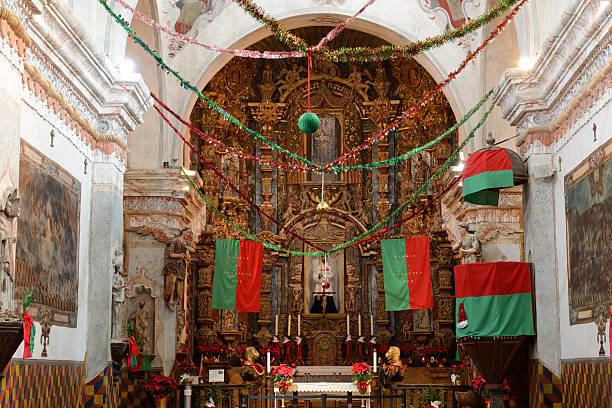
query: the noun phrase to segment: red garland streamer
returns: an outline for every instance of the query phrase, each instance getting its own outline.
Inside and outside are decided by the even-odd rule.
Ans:
[[[320,247],[286,227],[281,223],[268,214],[247,196],[244,194],[223,175],[220,171],[216,169],[214,165],[205,159],[197,149],[180,133],[176,127],[170,123],[168,119],[156,105],[154,108],[162,117],[166,122],[179,136],[207,167],[211,170],[229,187],[235,192],[253,208],[280,228],[285,230],[290,234],[296,238],[319,251],[325,252],[327,251]]]
[[[376,135],[366,140],[359,146],[339,157],[332,162],[320,169],[313,169],[309,167],[297,164],[295,165],[287,165],[279,163],[264,161],[255,157],[225,145],[219,141],[209,137],[193,126],[184,120],[163,103],[153,94],[150,95],[163,107],[182,123],[210,143],[221,146],[235,154],[268,165],[289,170],[315,171],[324,172],[330,169],[336,165],[345,161],[384,137],[389,132],[400,124],[402,120],[410,116],[434,97],[464,69],[471,60],[495,38],[513,19],[523,5],[530,0],[522,0],[512,11],[496,28],[490,35],[477,49],[467,56],[458,69],[448,75],[446,79],[438,85],[423,98],[406,111],[386,128]]]
[[[345,161],[384,137],[395,128],[400,125],[401,121],[409,117],[418,109],[422,107],[434,97],[464,69],[470,61],[486,47],[513,19],[523,5],[530,0],[522,0],[500,24],[494,29],[490,35],[482,44],[466,57],[458,69],[450,73],[445,80],[441,82],[423,98],[418,102],[406,111],[386,128],[375,136],[369,138],[360,145],[323,167],[320,171],[325,171],[336,165]]]
[[[247,197],[242,194],[239,189],[228,180],[209,162],[205,159],[201,155],[190,142],[188,142],[185,138],[161,111],[158,107],[154,105],[154,109],[159,113],[164,120],[179,136],[202,161],[208,167],[212,170],[233,190],[242,198],[243,198],[259,212],[264,214],[266,218],[271,219],[281,230],[286,230],[296,238],[312,246],[316,249],[323,252],[327,251],[311,244],[308,240],[289,229],[283,224],[275,220],[254,203]],[[460,180],[456,177],[444,190],[435,197],[429,200],[425,206],[416,211],[412,214],[394,225],[379,232],[354,243],[347,247],[348,248],[367,242],[384,234],[385,233],[394,229],[418,215],[424,211],[449,190]],[[161,103],[152,93],[151,95],[154,99]]]

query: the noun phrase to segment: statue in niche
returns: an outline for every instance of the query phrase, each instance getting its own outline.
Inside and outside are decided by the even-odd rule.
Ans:
[[[180,235],[173,239],[169,247],[167,256],[163,272],[165,279],[164,297],[167,306],[171,311],[175,311],[175,299],[179,299],[181,305],[184,297],[184,282],[191,259],[191,254],[195,252],[195,248],[191,241],[192,234],[190,228],[187,227],[182,229]]]
[[[429,165],[420,153],[416,155],[416,161],[413,167],[415,170],[415,175],[413,181],[413,192],[415,193],[420,190],[431,176],[431,169]],[[427,194],[429,191],[429,187],[420,193],[422,194]]]
[[[333,62],[326,59],[314,59],[313,63],[314,67],[314,71],[316,75],[328,75],[334,77],[340,77],[340,70],[337,64],[333,63]]]
[[[415,331],[431,331],[431,322],[430,309],[419,309],[414,311],[415,315],[413,320],[416,322],[415,327]]]
[[[373,83],[372,81],[372,77],[369,71],[365,67],[362,72],[356,64],[351,64],[351,71],[347,79],[349,82],[353,83],[356,88],[367,95],[368,90]],[[363,82],[363,77],[365,77],[367,81]]]
[[[229,310],[224,310],[223,309],[221,319],[222,317],[221,328],[224,331],[234,331],[235,329],[235,311]]]
[[[13,297],[14,278],[11,266],[11,251],[13,227],[13,219],[19,216],[20,212],[20,199],[16,188],[8,195],[0,214],[0,312],[5,312],[12,313],[14,308]]]
[[[292,302],[292,307],[293,311],[297,313],[301,313],[302,311],[303,300],[302,299],[302,289],[299,287],[293,287],[292,290],[293,297]]]
[[[228,154],[222,157],[221,167],[223,175],[227,178],[232,185],[237,186],[239,185],[239,167],[238,158]],[[236,198],[237,194],[226,185],[224,185],[224,197],[231,197]]]
[[[119,339],[122,335],[123,307],[125,299],[125,279],[123,275],[123,262],[124,254],[121,247],[118,247],[114,250],[112,262],[113,273],[112,286],[112,316],[111,339]]]
[[[481,243],[478,239],[475,234],[469,231],[469,227],[467,223],[459,223],[461,239],[452,246],[453,252],[458,253],[461,260],[462,260],[462,264],[474,263],[478,262],[481,252]]]
[[[141,353],[147,355],[151,354],[151,351],[149,335],[149,326],[151,318],[152,318],[145,308],[146,303],[144,300],[140,300],[136,311],[131,314],[128,320],[131,330],[131,334],[138,346]]]
[[[324,259],[313,259],[311,276],[312,280],[312,303],[310,307],[310,313],[319,314],[338,313],[338,309],[336,305],[335,296],[337,292],[336,271],[335,262],[331,262],[333,258],[326,263]]]

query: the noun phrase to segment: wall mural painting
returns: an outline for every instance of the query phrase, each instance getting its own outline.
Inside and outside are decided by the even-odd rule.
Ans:
[[[444,16],[440,20],[454,28],[458,28],[466,22],[468,17],[473,17],[472,12],[481,7],[481,3],[485,3],[478,0],[420,0],[420,6],[425,12],[431,15],[430,19],[436,20],[439,15]]]
[[[593,322],[596,318],[595,311],[599,309],[606,311],[612,304],[612,147],[612,139],[592,154],[565,178],[565,189],[568,251],[568,275],[570,324]]]
[[[206,23],[212,22],[220,13],[226,5],[226,0],[170,0],[169,8],[174,9],[180,10],[176,18],[172,20],[174,30],[180,34],[186,34],[190,33],[202,15],[206,15],[206,18],[202,19]],[[175,38],[171,38],[169,42],[169,54],[172,58],[185,46],[184,42]],[[196,38],[198,34],[197,29],[189,35]]]
[[[52,311],[51,323],[55,325],[76,327],[76,318],[78,303],[78,265],[79,231],[81,184],[67,172],[30,145],[21,141],[20,175],[21,216],[18,222],[18,231],[16,261],[16,299],[22,299],[31,290],[35,301],[31,309],[32,316],[37,317],[41,306],[48,306]]]

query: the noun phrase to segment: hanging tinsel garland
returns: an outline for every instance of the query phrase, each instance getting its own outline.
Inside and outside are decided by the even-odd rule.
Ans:
[[[319,46],[313,48],[316,57],[322,57],[337,62],[344,62],[359,61],[363,62],[378,61],[401,57],[412,57],[421,53],[462,37],[484,26],[500,16],[520,1],[518,0],[502,0],[493,7],[478,17],[470,20],[456,29],[442,34],[402,46],[388,45],[375,48],[363,47],[345,47],[335,50],[326,50]],[[295,35],[283,27],[282,24],[265,12],[251,0],[233,0],[255,19],[271,31],[276,38],[293,48],[305,53],[308,48],[303,39],[296,40]],[[520,5],[525,4],[529,0],[522,0]]]
[[[369,170],[383,166],[390,165],[394,165],[406,161],[415,155],[424,151],[431,149],[440,142],[454,133],[457,129],[468,121],[482,106],[491,96],[494,89],[492,88],[463,118],[434,139],[421,146],[415,148],[400,155],[381,161],[361,165],[349,166],[346,167],[334,166],[327,171],[331,172],[335,172],[361,170]],[[191,131],[199,136],[204,142],[229,152],[241,158],[256,162],[262,165],[274,167],[288,171],[297,170],[306,172],[311,171],[317,173],[321,173],[320,169],[312,169],[305,166],[280,163],[272,160],[262,159],[225,144],[221,141],[208,135],[182,118],[155,95],[151,93],[152,98],[165,110]],[[170,125],[172,124],[163,116],[161,117]]]
[[[327,171],[336,165],[343,162],[389,134],[393,130],[398,127],[402,120],[407,118],[433,98],[465,68],[469,62],[479,54],[512,20],[522,5],[529,0],[523,0],[506,18],[475,51],[469,54],[457,70],[452,72],[444,81],[440,83],[422,99],[406,111],[388,127],[377,135],[370,138],[364,143],[325,166],[321,166],[294,153],[290,152],[256,132],[243,125],[240,121],[202,94],[200,90],[194,86],[177,72],[168,66],[158,54],[154,51],[133,32],[126,21],[119,16],[102,0],[98,0],[112,17],[121,25],[131,38],[153,57],[161,68],[176,77],[184,88],[192,91],[207,104],[209,108],[219,114],[244,131],[286,156],[304,164],[310,169],[317,169]]]
[[[332,30],[317,46],[313,47],[315,57],[324,58],[337,62],[342,61],[360,61],[364,62],[373,61],[380,61],[400,57],[412,57],[428,50],[441,46],[475,31],[494,20],[512,7],[520,0],[504,0],[477,18],[470,20],[458,28],[433,37],[428,38],[401,46],[390,45],[378,47],[373,49],[368,47],[345,47],[334,50],[322,49],[323,45],[339,34],[369,3],[358,13]],[[196,39],[176,32],[162,25],[133,8],[123,0],[116,0],[120,5],[128,10],[138,19],[148,26],[157,29],[186,43],[197,45],[214,52],[224,53],[247,58],[280,59],[306,57],[306,51],[259,51],[239,49],[228,49],[214,45],[203,44]]]
[[[456,149],[452,153],[442,166],[414,193],[410,199],[398,207],[388,216],[379,222],[367,231],[352,239],[327,251],[308,252],[287,250],[278,246],[262,240],[255,236],[243,230],[222,213],[204,194],[195,183],[192,178],[183,171],[183,175],[211,209],[223,220],[247,238],[257,241],[267,248],[294,256],[321,256],[341,251],[346,248],[366,242],[379,236],[378,234],[374,235],[379,229],[386,225],[403,211],[407,207],[417,200],[419,196],[427,190],[427,188],[449,168],[456,159],[459,153],[474,136],[476,131],[483,125],[493,109],[495,105],[491,104],[490,108],[487,110],[477,125]],[[401,221],[385,231],[386,232],[397,227],[412,218],[412,216]]]

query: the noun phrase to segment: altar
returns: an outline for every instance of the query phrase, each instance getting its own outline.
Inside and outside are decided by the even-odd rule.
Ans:
[[[325,394],[329,396],[337,396],[342,395],[346,396],[350,392],[355,397],[359,396],[360,394],[357,387],[351,382],[340,382],[336,383],[322,382],[311,382],[307,383],[295,382],[290,387],[286,395],[288,400],[295,391],[300,395],[315,395],[320,396],[321,394]],[[370,400],[369,399],[361,406],[370,407]],[[280,395],[278,388],[274,387],[274,395]],[[371,389],[368,389],[368,391],[365,395],[369,396],[371,393]],[[274,403],[274,407],[277,408],[277,402],[275,399]]]

